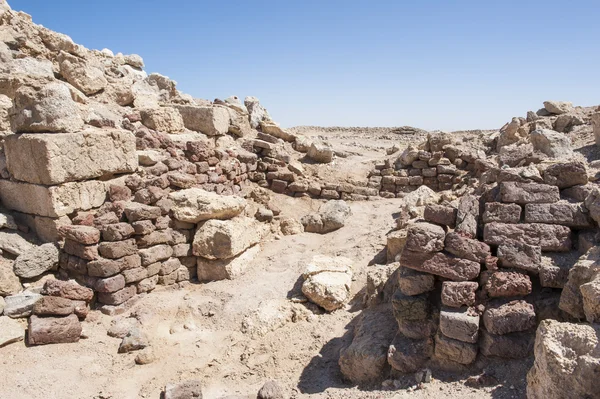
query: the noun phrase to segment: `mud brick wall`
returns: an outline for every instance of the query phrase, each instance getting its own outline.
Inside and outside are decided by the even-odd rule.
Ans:
[[[296,162],[291,162],[288,154],[280,154],[275,151],[276,147],[268,140],[277,141],[273,136],[270,140],[268,135],[262,134],[258,136],[265,140],[252,140],[248,148],[258,155],[257,170],[248,173],[249,180],[256,183],[262,187],[268,188],[277,193],[281,193],[296,197],[309,196],[313,198],[350,200],[367,200],[371,197],[375,197],[379,195],[378,189],[368,186],[367,181],[337,182],[321,182],[304,175],[302,166]]]
[[[393,369],[403,373],[416,371],[427,365],[459,369],[473,363],[479,354],[504,358],[519,358],[528,356],[533,348],[535,329],[540,320],[547,318],[567,320],[571,317],[559,309],[560,296],[570,270],[581,254],[590,248],[589,237],[599,230],[584,205],[587,177],[576,162],[557,163],[544,171],[542,181],[527,180],[510,173],[504,173],[499,182],[487,186],[482,195],[464,195],[456,205],[444,204],[427,206],[422,220],[410,225],[405,234],[393,233],[388,236],[388,256],[390,260],[399,260],[396,275],[398,288],[392,298],[393,310],[400,331],[389,348],[388,359]],[[497,180],[500,171],[495,171],[490,179]]]
[[[177,137],[155,132],[139,125],[133,133],[125,130],[95,129],[78,133],[11,135],[4,143],[7,163],[3,175],[9,178],[0,180],[0,197],[4,206],[14,211],[16,218],[36,233],[43,242],[59,242],[61,250],[59,272],[93,289],[99,303],[111,306],[119,305],[137,294],[150,291],[158,284],[168,285],[196,278],[196,258],[191,253],[191,245],[196,225],[175,220],[171,216],[170,192],[196,187],[223,195],[241,195],[249,174],[257,169],[257,155],[243,150],[235,151],[218,149],[201,135],[181,135]]]

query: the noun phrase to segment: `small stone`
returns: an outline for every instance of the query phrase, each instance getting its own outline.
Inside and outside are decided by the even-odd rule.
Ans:
[[[196,380],[191,380],[176,384],[167,384],[165,388],[164,395],[164,399],[203,399],[202,389],[202,385],[200,381]]]
[[[118,349],[118,353],[126,353],[146,348],[149,344],[146,334],[142,332],[138,327],[133,327],[123,339]]]

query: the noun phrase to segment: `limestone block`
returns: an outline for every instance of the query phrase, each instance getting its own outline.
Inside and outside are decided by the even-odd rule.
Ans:
[[[135,138],[130,132],[115,130],[113,131],[86,131],[78,133],[38,134],[29,134],[11,135],[6,138],[5,143],[7,162],[7,167],[12,177],[18,180],[36,184],[53,185],[69,182],[86,180],[119,173],[134,172],[138,166]]]
[[[106,201],[107,186],[104,182],[94,180],[68,183],[58,186],[45,186],[26,183],[20,183],[7,180],[0,180],[0,199],[7,208],[30,214],[55,218],[70,214],[77,210],[87,210],[99,207]]]

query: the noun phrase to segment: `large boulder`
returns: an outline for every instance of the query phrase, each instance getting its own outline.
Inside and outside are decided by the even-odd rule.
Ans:
[[[193,240],[193,254],[208,259],[227,259],[235,257],[260,241],[264,235],[266,227],[254,219],[243,216],[239,216],[232,219],[226,220],[209,220],[199,225]]]
[[[590,325],[567,323],[562,323],[552,320],[543,320],[540,324],[537,331],[534,350],[535,361],[527,376],[527,399],[594,398],[600,398],[600,392],[597,386],[598,371],[600,370],[600,325]]]
[[[138,166],[135,137],[129,131],[93,131],[89,130],[80,133],[40,134],[33,134],[11,135],[5,141],[5,148],[7,160],[7,168],[15,179],[35,184],[52,185],[68,182],[92,179],[119,173],[134,172]],[[35,162],[30,161],[35,158]]]
[[[350,298],[350,291],[352,279],[352,260],[344,257],[331,257],[320,255],[316,255],[307,266],[303,276],[305,280],[302,286],[302,292],[310,301],[320,306],[329,312],[341,308]]]
[[[538,129],[530,133],[530,140],[535,150],[553,158],[560,158],[567,159],[573,157],[573,152],[571,144],[571,140],[567,135],[548,129]]]
[[[172,210],[175,219],[183,222],[196,223],[211,219],[229,219],[238,215],[243,211],[247,204],[246,200],[240,197],[232,196],[224,196],[198,188],[191,188],[185,190],[177,191],[170,194],[169,197],[173,202]]]
[[[301,220],[305,231],[322,234],[328,233],[336,230],[344,226],[346,220],[351,214],[351,209],[345,201],[341,200],[331,200],[321,206],[318,213],[304,216]]]
[[[108,82],[104,75],[104,72],[101,64],[97,63],[74,56],[65,52],[61,52],[58,56],[58,60],[60,68],[60,72],[67,81],[86,95],[91,95],[100,91],[106,87]]]
[[[546,111],[551,114],[558,115],[570,112],[573,108],[573,104],[569,102],[557,101],[546,101],[543,103]]]
[[[14,263],[14,271],[17,276],[24,278],[33,278],[39,276],[45,272],[50,270],[58,265],[59,257],[59,252],[56,246],[52,243],[48,243],[37,247],[18,256]]]
[[[19,88],[15,95],[13,107],[11,111],[11,125],[14,132],[40,133],[51,132],[78,132],[83,128],[84,122],[77,105],[72,98],[70,90],[64,83],[58,82],[49,83],[38,90],[32,87],[26,86]]]

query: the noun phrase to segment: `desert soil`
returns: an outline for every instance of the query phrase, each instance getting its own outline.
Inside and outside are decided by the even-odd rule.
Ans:
[[[324,235],[305,233],[293,236],[273,237],[262,245],[262,250],[245,275],[236,280],[158,288],[144,297],[126,314],[112,317],[93,310],[83,324],[87,338],[75,344],[28,347],[22,342],[2,348],[0,360],[0,398],[92,398],[96,399],[159,398],[165,384],[192,379],[203,380],[205,398],[211,399],[234,394],[253,397],[265,381],[274,379],[280,382],[292,398],[495,398],[525,398],[526,373],[532,360],[493,363],[488,368],[500,382],[495,386],[476,389],[465,386],[464,380],[475,371],[451,378],[445,373],[434,372],[432,382],[416,389],[411,375],[401,379],[398,390],[382,390],[380,385],[369,389],[353,387],[344,382],[337,363],[339,351],[351,341],[353,322],[363,309],[362,301],[367,269],[384,262],[385,235],[394,227],[393,215],[400,207],[401,199],[379,199],[371,201],[350,203],[353,214],[341,230]],[[300,293],[301,274],[306,264],[315,254],[340,255],[354,259],[353,299],[344,309],[328,314],[309,304],[295,302]],[[339,159],[324,172],[332,176],[356,173],[364,178],[372,160],[384,158],[386,148],[400,140],[392,134],[368,132],[354,136],[348,132],[312,132],[312,136],[326,133],[337,149],[355,154]],[[112,321],[132,314],[138,318],[149,337],[157,360],[146,365],[135,365],[136,352],[117,354],[120,339],[107,336]],[[321,202],[306,198],[294,198],[273,194],[284,215],[298,217],[317,210]]]

